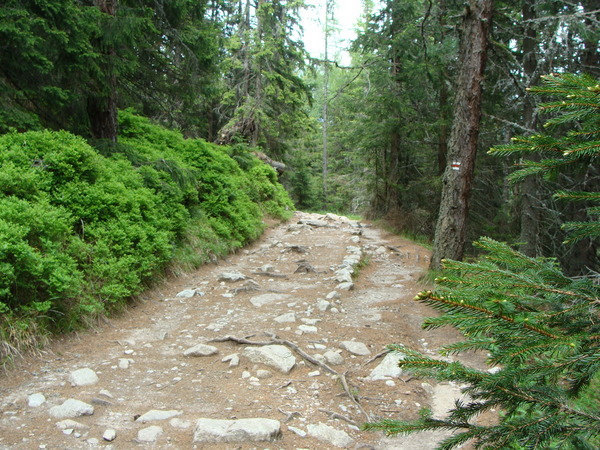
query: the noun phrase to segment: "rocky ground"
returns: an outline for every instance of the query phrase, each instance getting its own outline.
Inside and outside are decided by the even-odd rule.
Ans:
[[[421,320],[435,312],[411,299],[424,287],[417,281],[428,265],[429,251],[374,227],[338,216],[297,213],[289,223],[273,227],[256,243],[228,259],[172,281],[146,294],[144,300],[106,325],[55,343],[40,356],[28,358],[0,376],[0,448],[20,449],[133,448],[197,449],[300,449],[353,448],[376,449],[431,449],[442,436],[426,433],[408,437],[387,438],[380,433],[359,430],[364,421],[388,418],[415,419],[421,407],[431,407],[435,415],[442,416],[460,393],[459,387],[415,378],[399,370],[395,363],[399,355],[385,353],[387,343],[398,343],[432,354],[442,345],[459,338],[453,330],[422,331]],[[481,364],[473,357],[470,364]]]

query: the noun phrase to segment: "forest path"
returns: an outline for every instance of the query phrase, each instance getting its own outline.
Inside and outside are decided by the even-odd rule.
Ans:
[[[435,414],[443,414],[459,394],[458,386],[423,381],[395,371],[397,367],[383,353],[387,344],[398,343],[432,354],[442,345],[459,338],[451,328],[427,332],[421,329],[422,318],[435,314],[430,308],[411,300],[423,288],[417,281],[427,267],[430,253],[426,249],[377,228],[333,215],[324,216],[298,212],[290,222],[269,229],[259,241],[216,265],[208,265],[146,293],[145,300],[101,328],[59,341],[41,356],[28,358],[0,378],[0,448],[18,449],[135,448],[197,449],[298,449],[302,448],[433,449],[441,435],[424,433],[408,437],[386,438],[381,433],[360,431],[358,427],[368,419],[396,418],[402,420],[417,419],[420,407],[430,406]],[[278,346],[250,346],[227,338],[269,342],[275,334]],[[360,268],[358,275],[351,281],[344,266]],[[303,354],[317,359],[322,365],[312,364]],[[259,441],[277,435],[274,442]],[[270,348],[275,354],[262,354]]]

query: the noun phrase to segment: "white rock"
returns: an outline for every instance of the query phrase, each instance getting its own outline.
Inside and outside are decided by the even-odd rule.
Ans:
[[[304,430],[291,426],[287,426],[288,430],[291,431],[297,435],[304,438],[305,436],[306,438],[307,434]]]
[[[239,364],[240,360],[239,355],[238,353],[234,353],[223,358],[221,362],[229,362],[229,367],[237,367]]]
[[[130,365],[130,359],[126,358],[120,358],[118,363],[118,367],[121,369],[128,369]]]
[[[280,345],[266,345],[268,346],[254,347],[246,347],[243,352],[243,356],[254,363],[264,364],[277,370],[284,373],[289,373],[295,365],[296,361],[295,357],[287,347]]]
[[[136,422],[145,423],[154,421],[165,420],[181,415],[183,412],[179,410],[150,410],[136,419]]]
[[[247,279],[245,275],[239,272],[224,272],[219,275],[218,280],[221,281],[229,281],[234,282]]]
[[[81,368],[83,369],[76,370],[70,373],[69,377],[69,381],[72,386],[86,386],[95,384],[100,380],[94,371],[88,368]]]
[[[92,405],[83,402],[75,399],[67,399],[63,404],[50,408],[49,412],[51,416],[60,419],[84,416],[91,415],[94,413],[94,409]]]
[[[370,351],[364,343],[355,341],[343,341],[340,346],[342,348],[355,355],[362,356],[370,355]]]
[[[321,299],[318,299],[316,305],[318,310],[323,312],[328,310],[331,306],[331,304],[329,301]]]
[[[365,378],[371,381],[384,380],[388,380],[392,378],[398,378],[402,373],[402,369],[398,366],[398,362],[404,358],[403,354],[396,352],[391,352],[393,353],[388,353],[380,364],[372,370],[370,374]]]
[[[263,369],[259,369],[256,373],[256,377],[259,379],[264,379],[271,378],[273,375],[271,371]]]
[[[160,436],[163,432],[162,428],[158,426],[152,426],[139,430],[137,436],[137,440],[140,442],[155,442]]]
[[[315,377],[320,376],[320,371],[318,370],[310,372],[308,374],[309,377]]]
[[[354,289],[354,283],[350,282],[343,282],[345,283],[341,283],[336,286],[336,289],[341,290],[349,291]]]
[[[42,405],[42,404],[46,402],[46,400],[45,396],[41,393],[36,393],[28,396],[28,406],[31,407],[38,407]]]
[[[336,272],[336,276],[335,278],[338,283],[352,283],[352,271],[348,269],[341,269]]]
[[[326,362],[331,365],[341,365],[344,363],[344,359],[340,354],[340,353],[330,350],[330,351],[325,352],[323,356],[324,356]]]
[[[280,422],[272,419],[254,418],[231,420],[224,420],[203,418],[198,420],[194,432],[193,443],[221,443],[238,442],[242,443],[251,442],[256,442],[273,441],[281,436]]]
[[[251,298],[250,301],[253,305],[257,307],[261,307],[265,305],[284,300],[291,296],[287,294],[267,293],[267,294],[258,295]]]
[[[204,344],[199,344],[195,346],[188,349],[183,352],[184,356],[210,356],[218,353],[218,348],[216,347]]]
[[[328,300],[340,298],[340,294],[336,291],[331,291],[326,295],[326,299]]]
[[[112,429],[106,429],[103,434],[102,438],[106,441],[111,442],[115,440],[117,435],[116,430]]]
[[[186,289],[176,294],[176,297],[181,298],[190,298],[196,295],[198,291],[195,289]]]
[[[325,442],[340,448],[346,448],[352,445],[355,441],[345,432],[322,423],[317,424],[319,425],[310,424],[307,426],[308,434],[313,437],[314,437],[323,442]]]
[[[86,430],[90,428],[86,425],[81,423],[70,419],[66,419],[56,423],[56,426],[62,430],[69,429]]]
[[[318,332],[318,328],[316,326],[308,325],[300,325],[299,327],[298,325],[298,330],[304,333],[316,333]]]
[[[295,313],[291,312],[290,313],[286,313],[274,318],[274,322],[275,321],[279,323],[291,323],[296,322],[296,317]]]

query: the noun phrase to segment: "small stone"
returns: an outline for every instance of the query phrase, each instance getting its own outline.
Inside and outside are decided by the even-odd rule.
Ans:
[[[388,380],[384,383],[388,386],[393,387],[397,386],[396,385],[396,383],[392,380]]]
[[[331,306],[331,303],[326,300],[320,299],[319,298],[316,305],[318,310],[323,312],[328,310]]]
[[[115,440],[117,435],[116,430],[112,429],[108,429],[104,431],[102,438],[106,441],[111,442]]]
[[[398,366],[398,362],[404,358],[403,354],[396,352],[391,352],[393,353],[388,353],[380,364],[372,370],[370,374],[365,378],[370,381],[384,380],[388,380],[392,378],[398,378],[402,373],[402,369]]]
[[[121,369],[128,369],[130,365],[130,359],[126,358],[120,358],[118,363],[118,367]]]
[[[329,300],[340,298],[340,294],[336,291],[331,291],[326,295],[326,299]]]
[[[296,360],[290,349],[282,345],[266,345],[268,346],[256,347],[246,347],[243,352],[243,356],[254,363],[267,365],[283,373],[289,373],[295,365]]]
[[[81,423],[70,419],[67,419],[56,423],[57,427],[62,430],[69,429],[86,430],[90,428],[86,425]]]
[[[255,307],[260,307],[276,302],[285,300],[291,296],[287,294],[268,293],[266,294],[259,295],[251,298],[250,301]]]
[[[90,438],[86,441],[89,445],[94,446],[99,445],[100,442],[99,439],[95,438]],[[109,446],[105,447],[107,448],[111,447]]]
[[[352,445],[355,441],[345,432],[322,423],[317,424],[319,425],[310,424],[307,426],[308,434],[316,438],[321,441],[326,442],[337,447],[346,448]]]
[[[162,427],[156,426],[152,426],[139,430],[137,436],[137,440],[140,442],[154,442],[162,435],[163,431]]]
[[[318,332],[318,328],[316,326],[308,325],[300,325],[297,329],[303,333],[316,333]]]
[[[260,370],[257,370],[256,375],[258,379],[265,379],[270,378],[274,375],[268,370],[262,369],[258,369]]]
[[[184,412],[177,410],[151,410],[136,419],[136,422],[145,423],[149,422],[169,419],[182,414]]]
[[[186,289],[176,294],[176,297],[181,298],[190,298],[196,295],[197,294],[197,290],[195,289]]]
[[[86,386],[95,384],[100,380],[94,371],[88,368],[81,368],[83,369],[76,370],[70,373],[69,377],[69,381],[72,386]]]
[[[78,400],[74,399],[68,399],[61,405],[50,408],[49,412],[51,416],[61,419],[91,415],[95,412],[93,406]]]
[[[301,429],[291,426],[287,426],[288,430],[291,431],[297,435],[304,438],[305,437],[307,436],[307,433]]]
[[[188,349],[183,352],[184,356],[192,356],[196,357],[205,356],[210,356],[218,353],[218,348],[209,345],[203,344],[199,344],[195,346]]]
[[[340,290],[349,291],[354,289],[354,283],[350,282],[343,282],[345,283],[341,283],[336,286],[336,289]]]
[[[229,362],[229,367],[235,367],[239,366],[240,358],[238,353],[234,353],[223,358],[221,362]]]
[[[341,365],[344,363],[344,359],[340,354],[340,353],[330,350],[330,351],[325,352],[323,356],[324,356],[326,362],[331,365]]]
[[[355,341],[343,341],[340,346],[342,348],[355,355],[362,356],[370,355],[370,351],[364,343]]]
[[[295,313],[291,312],[290,313],[286,313],[274,318],[274,322],[275,321],[279,323],[291,323],[296,322],[296,318]]]
[[[243,371],[242,374],[241,378],[244,379],[249,379],[251,377],[251,373],[248,371]]]
[[[231,420],[225,420],[202,418],[197,421],[193,438],[193,443],[227,443],[236,442],[240,443],[273,441],[281,436],[280,422],[272,419],[254,418]]]
[[[316,371],[309,372],[308,375],[310,377],[315,377],[320,376],[320,371],[316,370]]]
[[[28,406],[31,407],[38,407],[42,405],[42,404],[46,402],[46,399],[44,395],[40,393],[36,393],[31,395],[28,397]]]
[[[247,279],[245,275],[239,272],[224,272],[219,275],[218,280],[221,281],[234,282],[243,280]]]

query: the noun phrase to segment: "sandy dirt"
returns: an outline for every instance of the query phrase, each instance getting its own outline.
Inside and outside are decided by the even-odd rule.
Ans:
[[[395,342],[433,355],[441,346],[459,338],[452,328],[425,332],[421,327],[422,319],[435,314],[431,309],[412,300],[416,293],[428,287],[418,282],[429,262],[430,251],[365,223],[360,224],[338,216],[297,213],[288,223],[271,227],[260,240],[236,254],[171,281],[151,291],[125,313],[92,330],[62,339],[39,354],[18,362],[16,367],[0,375],[0,448],[20,449],[133,448],[198,449],[305,449],[338,448],[333,443],[306,433],[309,425],[322,423],[347,434],[352,439],[347,448],[380,449],[433,449],[441,435],[425,433],[405,438],[387,438],[380,433],[360,431],[360,426],[368,419],[416,419],[420,408],[428,406],[441,416],[460,393],[458,386],[436,384],[431,380],[416,379],[406,373],[385,380],[369,381],[369,373],[382,362],[386,345]],[[327,364],[339,374],[344,374],[358,407],[343,388],[339,378],[295,353],[296,365],[288,374],[250,361],[241,354],[248,345],[219,340],[227,336],[267,342],[273,334],[318,359],[327,351],[337,352],[343,359],[342,365]],[[193,442],[195,422],[201,418],[226,419],[257,418],[275,419],[281,423],[281,437],[272,442],[208,444]],[[62,430],[56,425],[63,420],[52,416],[49,409],[73,398],[94,406],[94,414],[71,419],[79,423]],[[340,290],[334,274],[349,253],[349,246],[361,248],[364,262],[354,279],[354,290]],[[99,382],[86,386],[71,386],[69,373],[85,367],[96,372]],[[143,424],[135,419],[150,410],[176,411],[177,417]],[[210,356],[184,356],[184,351],[200,343],[216,346],[218,353]],[[354,340],[365,344],[371,354],[359,356],[342,349],[341,342]],[[154,442],[140,442],[138,432],[150,426],[159,426],[162,432]],[[221,274],[239,272],[248,278],[238,281],[219,281]],[[38,406],[29,406],[30,395],[42,393],[46,401]],[[237,366],[222,360],[233,353],[241,355]],[[107,430],[114,430],[117,436],[110,442],[102,438]],[[195,290],[192,297],[177,296],[186,290]],[[330,306],[324,311],[323,300],[329,295]],[[284,314],[295,322],[278,322]],[[474,357],[469,364],[482,364]]]

